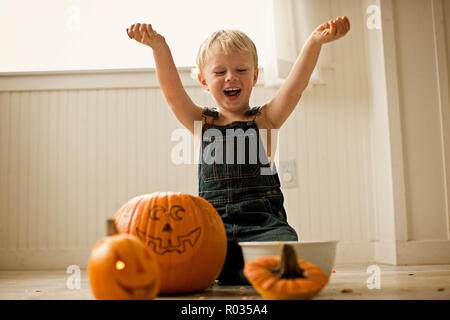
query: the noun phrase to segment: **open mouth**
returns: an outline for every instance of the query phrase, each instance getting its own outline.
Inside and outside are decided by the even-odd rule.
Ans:
[[[228,88],[224,90],[224,94],[228,97],[233,98],[238,97],[241,91],[241,89],[239,88]]]
[[[129,286],[125,285],[117,280],[116,281],[116,282],[121,289],[126,292],[130,295],[145,296],[149,294],[151,290],[154,286],[154,281],[153,281],[149,284],[141,286]]]

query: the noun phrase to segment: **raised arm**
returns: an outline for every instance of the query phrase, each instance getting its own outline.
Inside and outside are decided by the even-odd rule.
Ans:
[[[312,73],[315,67],[321,50],[322,44],[335,40],[345,35],[350,30],[350,24],[348,18],[344,16],[327,22],[321,25],[315,29],[308,39],[303,48],[287,78],[274,97],[266,106],[265,117],[272,128],[278,129],[284,123],[295,108],[308,84]]]
[[[192,133],[194,132],[194,121],[201,121],[202,108],[196,105],[187,94],[183,86],[177,70],[169,47],[166,42],[164,37],[153,30],[151,24],[133,24],[127,31],[128,36],[133,39],[152,48],[158,80],[164,95],[176,118]]]

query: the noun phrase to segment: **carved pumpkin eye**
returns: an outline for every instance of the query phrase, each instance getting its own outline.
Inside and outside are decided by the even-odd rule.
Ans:
[[[170,212],[170,217],[175,220],[177,221],[182,220],[182,216],[181,215],[185,213],[185,209],[182,207],[178,205],[175,205],[171,207]]]
[[[120,260],[116,260],[115,265],[115,269],[119,271],[123,270],[124,268],[125,270],[125,262],[119,259]]]
[[[165,212],[167,210],[163,207],[159,206],[155,206],[151,208],[148,215],[150,219],[155,220],[160,220],[160,214]]]

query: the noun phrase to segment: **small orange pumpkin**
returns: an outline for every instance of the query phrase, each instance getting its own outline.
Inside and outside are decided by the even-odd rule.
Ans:
[[[141,195],[130,200],[119,209],[114,216],[119,233],[130,233],[138,236],[155,254],[160,267],[160,275],[161,281],[160,294],[177,294],[202,291],[211,285],[220,273],[226,258],[227,239],[224,225],[218,213],[210,203],[201,197],[187,194],[168,192],[156,192],[151,194]]]
[[[264,257],[257,258],[246,263],[244,267],[244,274],[249,281],[262,296],[269,300],[288,300],[311,299],[318,294],[323,287],[327,284],[329,277],[321,268],[306,261],[298,260],[294,249],[289,245],[284,245],[282,251],[282,256]]]
[[[136,236],[128,234],[116,234],[113,221],[108,219],[108,236],[96,243],[92,249],[88,265],[88,275],[92,291],[96,299],[103,300],[137,300],[152,299],[156,297],[159,291],[160,280],[159,277],[159,268],[154,253],[146,247]]]

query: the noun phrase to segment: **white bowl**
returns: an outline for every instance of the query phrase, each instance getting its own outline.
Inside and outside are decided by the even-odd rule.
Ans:
[[[280,256],[283,244],[288,244],[292,245],[296,252],[298,258],[307,261],[320,267],[323,271],[329,275],[331,275],[334,265],[337,241],[322,241],[314,242],[292,241],[254,241],[250,242],[238,242],[241,247],[245,263],[259,257],[276,256]]]

